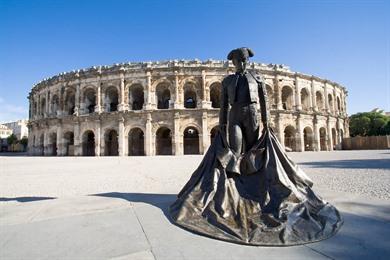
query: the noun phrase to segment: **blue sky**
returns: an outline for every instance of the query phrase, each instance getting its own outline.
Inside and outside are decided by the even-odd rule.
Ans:
[[[224,59],[231,49],[243,46],[251,47],[255,52],[254,62],[287,64],[292,70],[327,78],[345,86],[349,92],[347,110],[349,114],[371,110],[378,107],[390,112],[390,1],[381,0],[361,1],[311,1],[307,0],[293,1],[250,1],[184,0],[180,1],[82,0],[77,1],[67,0],[0,0],[0,122],[28,117],[28,103],[27,96],[33,84],[44,78],[66,71],[92,66],[134,61],[150,61],[174,59]]]

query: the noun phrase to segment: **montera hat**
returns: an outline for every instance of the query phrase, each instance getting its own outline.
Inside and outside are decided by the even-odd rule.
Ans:
[[[238,48],[231,51],[230,52],[227,57],[228,60],[238,59],[239,60],[245,60],[249,58],[254,56],[254,52],[249,48],[245,47],[240,47],[242,48]]]

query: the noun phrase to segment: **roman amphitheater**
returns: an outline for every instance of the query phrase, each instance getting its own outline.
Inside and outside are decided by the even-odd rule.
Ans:
[[[44,80],[35,85],[29,95],[30,108],[29,123],[29,154],[34,155],[115,156],[205,154],[217,131],[221,82],[225,75],[234,73],[234,68],[231,63],[223,61],[180,61],[176,61],[115,64],[111,66],[101,66],[60,74]],[[290,151],[327,151],[339,148],[343,137],[349,136],[346,109],[347,89],[334,82],[314,76],[291,71],[288,67],[282,65],[250,63],[249,69],[259,71],[265,79],[271,118],[271,125],[281,142]]]

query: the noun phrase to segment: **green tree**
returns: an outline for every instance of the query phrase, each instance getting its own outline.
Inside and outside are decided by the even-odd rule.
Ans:
[[[358,113],[350,116],[350,136],[358,136],[356,135],[364,136],[370,136],[383,135],[390,134],[390,126],[388,126],[390,121],[390,117],[389,117],[378,112],[366,112],[362,113]]]
[[[16,135],[12,134],[11,135],[7,137],[7,143],[11,145],[12,144],[16,144],[18,140],[17,139]]]
[[[28,142],[28,138],[26,137],[24,137],[18,142],[25,147],[27,146]]]

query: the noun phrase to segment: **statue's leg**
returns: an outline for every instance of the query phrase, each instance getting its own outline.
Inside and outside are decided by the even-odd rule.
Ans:
[[[235,154],[237,155],[241,154],[242,148],[242,132],[241,127],[237,124],[230,124],[229,127],[229,141],[230,147]]]
[[[245,148],[245,152],[246,152],[251,149],[254,144],[255,144],[259,137],[259,132],[258,113],[255,106],[256,105],[250,105],[249,108],[247,115],[244,119],[242,123],[243,123],[243,130],[242,128],[243,133]]]

